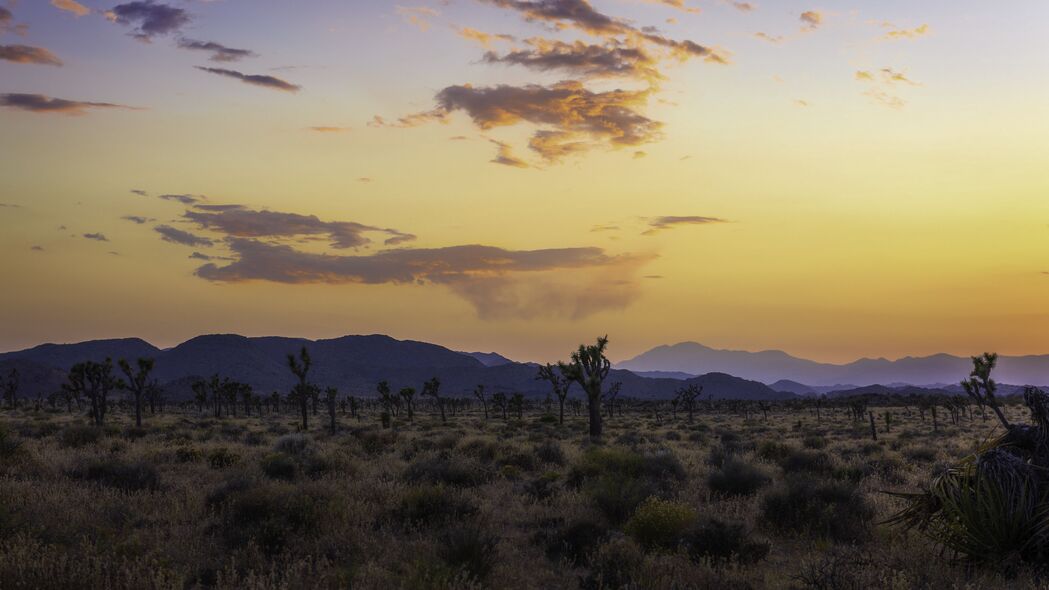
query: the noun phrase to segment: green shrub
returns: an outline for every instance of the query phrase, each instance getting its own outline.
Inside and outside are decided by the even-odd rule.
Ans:
[[[641,548],[629,538],[620,537],[611,539],[596,549],[591,557],[589,573],[587,577],[581,580],[580,587],[585,590],[591,590],[617,588],[633,588],[639,576],[645,557]]]
[[[159,477],[154,467],[150,464],[142,461],[134,462],[127,462],[115,457],[104,457],[86,460],[79,463],[70,470],[68,474],[72,479],[94,482],[100,485],[127,491],[154,490],[159,488]]]
[[[693,525],[697,517],[696,512],[689,506],[674,502],[651,498],[640,506],[624,527],[624,531],[632,537],[646,549],[672,549],[677,543],[686,530]]]
[[[761,469],[735,458],[730,458],[724,462],[721,468],[710,473],[708,477],[708,485],[714,493],[730,496],[747,496],[755,493],[770,482],[769,476]]]
[[[568,482],[571,486],[580,487],[609,519],[616,523],[621,523],[631,516],[640,504],[649,497],[669,492],[673,484],[685,478],[684,468],[673,454],[665,450],[645,454],[619,447],[607,448],[591,448],[583,456],[580,462],[569,473]]]
[[[440,483],[460,487],[470,487],[479,485],[488,480],[489,476],[477,463],[460,458],[433,457],[419,460],[409,465],[404,475],[407,481],[415,483]]]
[[[322,491],[304,486],[291,488],[268,485],[250,485],[243,487],[244,480],[238,480],[237,485],[224,491],[222,504],[222,538],[228,547],[240,547],[253,543],[269,556],[279,554],[294,538],[315,536],[319,526],[330,514],[332,500]]]
[[[554,441],[547,441],[543,443],[535,446],[533,452],[536,458],[541,462],[560,466],[565,464],[566,460],[561,445]]]
[[[819,537],[825,537],[837,542],[863,542],[869,537],[875,510],[851,483],[816,479],[806,476],[790,476],[781,486],[767,492],[760,506],[761,520],[772,529],[779,532],[795,534],[801,533]]]
[[[60,439],[62,444],[67,447],[79,448],[88,445],[95,444],[101,439],[103,434],[102,430],[94,426],[80,425],[72,425],[67,427],[61,432]]]
[[[395,518],[407,524],[413,525],[452,522],[477,513],[477,507],[463,496],[461,492],[443,485],[424,485],[412,487],[405,491],[393,513]]]
[[[272,479],[291,481],[297,477],[298,471],[298,467],[296,463],[293,459],[282,453],[271,453],[263,458],[260,462],[260,467],[265,474]]]
[[[830,456],[825,453],[805,450],[794,450],[778,461],[781,468],[788,474],[801,472],[816,473],[829,473],[833,468],[833,464]]]
[[[770,550],[770,544],[766,541],[752,540],[745,526],[740,523],[731,523],[712,518],[698,524],[685,534],[682,542],[692,559],[698,561],[708,561],[716,567],[731,562],[735,562],[744,565],[755,563],[765,558]]]
[[[438,542],[438,555],[443,562],[454,570],[466,573],[472,581],[482,581],[486,578],[496,563],[497,557],[496,547],[499,539],[475,526],[468,527],[456,527],[440,535]]]
[[[240,456],[224,447],[220,447],[213,449],[207,453],[207,460],[211,468],[220,469],[232,466],[240,461]]]
[[[823,450],[827,445],[827,441],[823,436],[814,434],[805,436],[802,440],[802,443],[805,448],[816,450]]]
[[[608,534],[608,530],[602,525],[592,520],[584,519],[575,521],[561,528],[549,538],[546,539],[546,554],[551,560],[558,561],[565,560],[571,565],[581,565],[594,548],[599,545]]]
[[[757,456],[768,461],[779,462],[795,450],[791,445],[782,442],[771,440],[766,440],[759,444],[756,451]]]

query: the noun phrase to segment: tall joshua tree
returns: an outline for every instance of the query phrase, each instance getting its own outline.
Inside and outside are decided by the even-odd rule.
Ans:
[[[81,396],[87,397],[91,404],[91,416],[95,426],[102,426],[108,406],[108,396],[111,391],[118,388],[121,381],[112,374],[113,367],[111,359],[107,358],[105,362],[100,363],[89,361],[76,364],[70,370],[68,376],[68,382],[62,385],[64,391],[77,398]]]
[[[403,399],[407,413],[409,422],[413,424],[414,412],[413,400],[416,393],[415,389],[411,387],[405,387],[400,390],[399,395]]]
[[[137,358],[135,369],[126,359],[121,359],[117,362],[127,381],[123,383],[124,388],[131,392],[134,399],[136,427],[141,428],[142,422],[142,405],[144,397],[150,389],[151,383],[149,378],[155,364],[154,358]]]
[[[392,410],[394,398],[388,382],[384,380],[377,383],[377,390],[383,410],[381,414],[381,419],[383,428],[389,428],[391,422]]]
[[[484,413],[484,418],[486,422],[489,418],[488,409],[488,401],[486,397],[485,388],[484,384],[480,384],[474,389],[473,393],[474,397],[479,400],[482,405]]]
[[[972,357],[973,369],[968,379],[961,383],[965,391],[978,405],[981,409],[987,406],[991,407],[1006,430],[1010,430],[1010,424],[998,404],[995,395],[998,384],[989,376],[996,365],[998,357],[997,353],[985,353],[981,356]]]
[[[698,386],[694,384],[690,384],[680,389],[676,393],[675,401],[678,403],[678,407],[683,407],[687,410],[689,423],[694,422],[694,412],[697,399],[701,396],[703,390],[703,386]]]
[[[434,377],[425,382],[422,390],[421,395],[425,397],[432,397],[435,401],[440,411],[442,423],[447,423],[444,404],[444,399],[440,394],[440,382],[437,377]]]
[[[587,396],[589,419],[589,434],[592,439],[600,439],[602,432],[602,412],[601,403],[603,382],[610,370],[610,362],[604,355],[608,342],[608,336],[598,338],[595,345],[581,345],[577,351],[573,352],[569,363],[559,362],[558,366],[564,377],[568,380],[579,384]]]
[[[312,364],[310,356],[305,346],[303,346],[300,351],[298,357],[294,354],[287,354],[287,360],[289,368],[298,380],[294,390],[295,396],[299,404],[302,418],[302,430],[305,432],[308,428],[308,416],[309,412],[308,401],[312,397],[313,389],[312,385],[308,382],[308,374]]]
[[[325,390],[326,396],[327,408],[329,413],[330,423],[330,431],[333,436],[336,432],[337,428],[336,419],[336,405],[338,397],[338,390],[333,387],[329,387]]]
[[[564,420],[564,411],[565,405],[572,381],[558,371],[554,365],[548,364],[540,366],[536,379],[545,380],[549,383],[559,403],[559,424],[563,424]]]
[[[17,397],[20,381],[19,374],[17,369],[12,369],[9,374],[7,379],[2,383],[3,395],[4,401],[8,408],[14,408],[17,404]]]

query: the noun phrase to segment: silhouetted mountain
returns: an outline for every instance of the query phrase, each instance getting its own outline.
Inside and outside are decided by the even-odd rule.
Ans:
[[[697,376],[697,375],[689,373],[670,371],[631,371],[636,375],[648,378],[664,378],[682,380],[690,379]]]
[[[782,351],[749,352],[713,349],[694,342],[688,342],[669,346],[657,347],[634,358],[618,364],[618,368],[636,371],[677,371],[696,374],[720,371],[768,383],[784,380],[805,384],[814,389],[844,383],[863,385],[883,383],[901,383],[919,385],[938,383],[957,383],[968,375],[972,366],[970,358],[941,354],[924,357],[905,357],[897,360],[879,359],[862,359],[846,364],[821,363],[794,357]],[[1015,357],[1001,356],[995,371],[995,378],[1001,382],[1039,384],[1049,384],[1049,355]]]
[[[770,388],[776,391],[787,392],[804,396],[818,394],[817,390],[798,382],[783,379],[770,384]]]
[[[494,352],[487,353],[477,352],[471,352],[469,353],[463,353],[478,360],[487,367],[493,367],[515,362],[510,359]]]
[[[44,397],[61,389],[61,385],[66,379],[66,371],[27,359],[0,359],[0,378],[7,379],[13,369],[18,373],[19,388],[18,397],[23,398],[35,399],[39,396]]]
[[[471,354],[456,352],[434,344],[398,340],[382,335],[354,336],[314,341],[304,339],[275,337],[252,338],[236,335],[207,335],[194,338],[170,349],[160,350],[140,340],[101,341],[68,345],[53,345],[0,355],[0,368],[15,363],[28,363],[34,370],[26,372],[27,380],[38,380],[37,389],[50,392],[58,389],[68,367],[83,360],[153,357],[156,361],[155,376],[174,399],[189,399],[193,381],[216,374],[249,384],[259,393],[288,392],[295,381],[287,366],[287,356],[306,346],[313,361],[311,380],[320,387],[337,387],[344,393],[368,396],[374,395],[377,382],[385,379],[394,390],[408,386],[419,388],[424,381],[432,377],[440,378],[443,392],[451,396],[466,396],[480,383],[490,392],[520,392],[528,395],[545,396],[549,390],[547,383],[536,379],[537,365],[508,361],[489,367]],[[710,395],[716,399],[791,399],[794,394],[775,391],[763,384],[720,373],[707,374],[685,380],[668,378],[646,378],[625,370],[612,370],[607,382],[621,381],[623,397],[669,398],[681,387],[693,383],[704,387],[704,397]],[[579,388],[575,387],[572,395],[581,395]]]
[[[864,395],[891,395],[908,397],[909,396],[927,396],[931,395],[942,396],[952,396],[956,394],[944,389],[919,387],[906,385],[901,386],[871,385],[868,386],[843,390],[833,391],[825,394],[829,398],[859,396]]]

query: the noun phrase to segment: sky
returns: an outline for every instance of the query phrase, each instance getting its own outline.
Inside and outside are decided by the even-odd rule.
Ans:
[[[947,353],[1049,354],[1049,34],[1049,2],[942,0],[462,0],[344,1],[228,0],[0,0],[0,351],[44,343],[133,336],[167,347],[203,333],[324,337],[377,333],[541,362],[563,358],[580,343],[608,333],[614,361],[681,340],[743,350],[777,349],[822,361]]]

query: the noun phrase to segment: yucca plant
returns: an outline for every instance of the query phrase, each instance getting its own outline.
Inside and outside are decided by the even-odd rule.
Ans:
[[[1000,419],[1005,431],[1002,435],[982,445],[978,451],[936,477],[927,489],[918,493],[893,493],[907,502],[906,507],[886,522],[921,532],[958,558],[983,563],[1010,570],[1023,563],[1045,565],[1049,562],[1049,394],[1032,387],[1025,389],[1024,400],[1035,425],[1009,424],[993,396],[994,384],[988,377],[997,357],[990,354],[974,358],[974,371],[967,391],[980,403],[990,406]],[[979,396],[981,387],[987,392]]]

